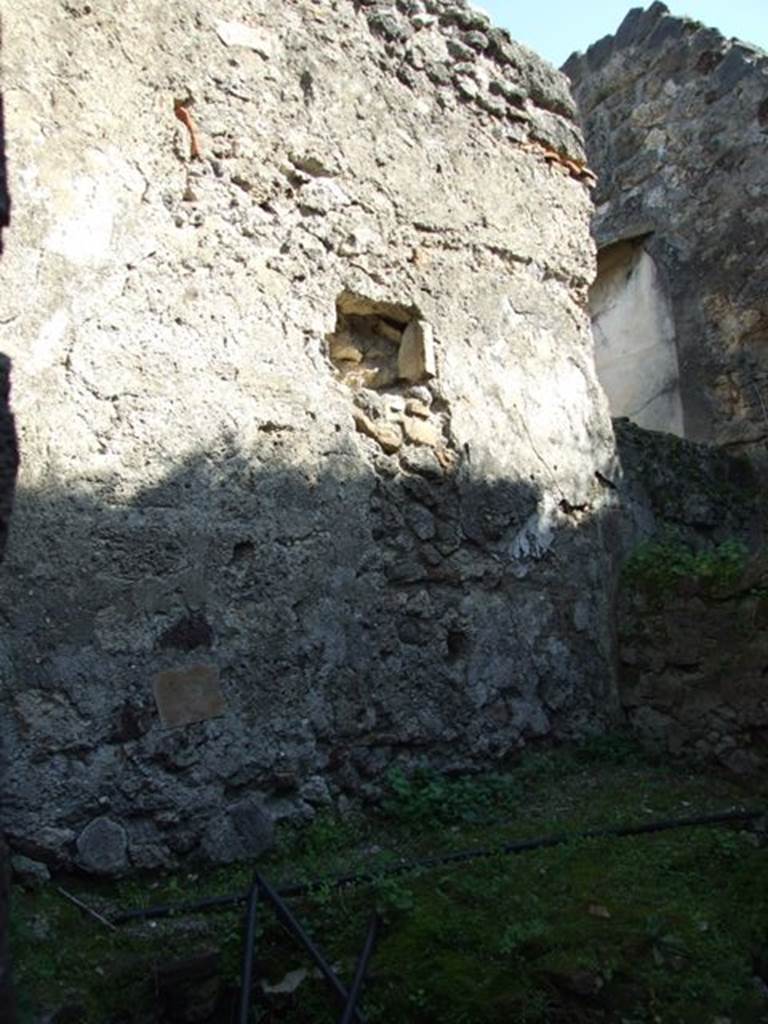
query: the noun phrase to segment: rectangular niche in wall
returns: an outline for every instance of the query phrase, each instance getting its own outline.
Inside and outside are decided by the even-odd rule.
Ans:
[[[598,256],[598,273],[590,293],[590,312],[595,343],[595,357],[598,376],[609,400],[612,416],[627,417],[644,428],[684,435],[675,331],[670,303],[653,258],[644,247],[645,238],[617,242],[602,249]]]

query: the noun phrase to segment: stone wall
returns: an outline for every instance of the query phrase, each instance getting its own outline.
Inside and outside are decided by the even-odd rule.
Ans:
[[[660,275],[660,287],[671,305],[679,363],[684,435],[694,440],[713,441],[764,459],[768,428],[768,299],[764,285],[768,269],[768,169],[764,158],[768,127],[768,55],[689,19],[672,17],[661,2],[630,11],[616,34],[571,57],[564,68],[571,79],[584,127],[590,164],[598,174],[594,231],[600,247],[640,236]],[[656,376],[657,364],[649,358],[649,376]]]
[[[684,755],[689,759],[715,762],[741,775],[764,771],[768,760],[768,602],[764,593],[768,577],[765,573],[761,588],[753,589],[749,586],[732,588],[730,593],[713,593],[705,579],[685,578],[670,592],[661,596],[627,587],[620,604],[620,682],[622,703],[632,729],[654,749],[665,754]]]
[[[610,609],[615,581],[614,445],[607,405],[595,376],[586,300],[594,269],[587,172],[565,79],[463,4],[229,0],[84,4],[33,0],[10,11],[6,27],[6,100],[17,222],[7,253],[0,330],[17,363],[16,405],[24,462],[1,600],[4,741],[13,757],[2,791],[3,813],[16,849],[32,857],[105,874],[169,864],[189,855],[222,861],[262,850],[276,818],[309,818],[323,804],[374,794],[394,761],[464,768],[504,756],[533,737],[575,735],[600,728],[617,714]]]
[[[746,457],[735,458],[716,446],[695,443],[664,433],[647,431],[624,419],[614,423],[623,476],[620,490],[623,507],[635,517],[636,535],[646,539],[625,565],[617,606],[620,699],[629,725],[654,751],[717,763],[739,773],[763,770],[768,752],[768,562],[765,544],[764,494]]]
[[[734,456],[717,446],[685,440],[669,433],[642,429],[627,419],[616,419],[614,423],[617,451],[622,470],[619,489],[620,503],[624,513],[625,550],[628,555],[636,543],[659,535],[676,534],[693,549],[707,549],[735,539],[752,552],[759,552],[765,543],[764,493],[753,465],[746,456]]]

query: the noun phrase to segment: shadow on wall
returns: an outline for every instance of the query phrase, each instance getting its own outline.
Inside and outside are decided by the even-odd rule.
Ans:
[[[0,560],[5,547],[12,504],[18,458],[14,425],[8,406],[10,379],[10,362],[0,353]],[[0,1019],[8,1024],[13,1024],[16,1019],[7,936],[8,920],[9,883],[7,849],[0,831]],[[9,226],[11,204],[7,184],[3,97],[0,93],[0,258],[3,252],[3,231]],[[0,830],[4,827],[3,819],[0,814]],[[0,774],[2,774],[2,757],[0,757]]]
[[[263,818],[309,818],[317,807],[344,796],[374,797],[393,759],[457,770],[502,758],[532,739],[597,731],[616,715],[611,622],[613,519],[582,509],[552,509],[532,481],[477,480],[466,462],[444,471],[436,461],[394,478],[360,470],[359,449],[369,438],[339,433],[338,470],[322,474],[287,463],[294,439],[278,426],[265,424],[265,450],[250,462],[225,438],[218,453],[195,455],[157,484],[118,504],[108,480],[88,480],[92,494],[45,489],[20,492],[0,604],[5,643],[4,741],[10,757],[2,808],[17,848],[53,863],[73,863],[104,873],[169,864],[192,852],[220,861],[249,855]]]
[[[7,540],[10,518],[13,505],[15,483],[18,464],[18,453],[14,421],[10,409],[11,364],[9,359],[0,352],[0,560],[2,560]],[[3,254],[4,230],[10,226],[11,200],[8,188],[5,147],[4,111],[2,94],[0,94],[0,258]]]
[[[10,224],[11,201],[7,181],[7,167],[5,147],[4,106],[2,94],[0,94],[0,257],[3,252],[3,229],[8,228]]]

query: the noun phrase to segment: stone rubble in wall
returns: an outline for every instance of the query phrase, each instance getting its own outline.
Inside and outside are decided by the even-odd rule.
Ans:
[[[765,694],[763,673],[768,654],[765,598],[750,593],[713,598],[695,581],[683,581],[678,592],[656,602],[639,593],[624,592],[619,603],[619,653],[622,702],[632,729],[650,746],[671,755],[718,763],[737,774],[753,775],[764,771],[768,760],[768,746],[764,738],[768,729],[768,698]]]
[[[548,154],[572,176],[592,182],[592,174],[587,170],[581,137],[573,124],[576,113],[572,97],[562,76],[513,39],[507,29],[494,27],[487,15],[465,3],[447,3],[443,0],[400,0],[395,4],[380,0],[356,0],[365,13],[372,32],[384,40],[384,50],[399,79],[412,88],[422,89],[424,75],[437,89],[442,105],[452,104],[451,93],[490,117],[504,138],[518,143],[533,143],[542,156]]]

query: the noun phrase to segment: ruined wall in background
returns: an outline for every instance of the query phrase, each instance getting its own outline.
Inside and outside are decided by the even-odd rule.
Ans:
[[[532,738],[575,735],[600,728],[617,713],[609,608],[613,589],[613,435],[594,367],[586,305],[595,263],[580,140],[564,78],[462,4],[356,5],[350,2],[108,2],[91,5],[32,0],[9,13],[6,28],[6,102],[18,220],[6,256],[0,340],[14,355],[24,467],[1,596],[4,742],[13,755],[2,789],[2,813],[18,851],[103,874],[168,864],[188,855],[223,861],[262,850],[274,819],[310,817],[318,806],[375,793],[394,761],[460,768],[500,758]]]
[[[584,127],[590,163],[599,176],[594,227],[599,246],[646,234],[645,249],[655,262],[671,305],[678,354],[685,437],[714,442],[763,458],[768,437],[768,298],[764,284],[768,273],[768,168],[764,157],[768,133],[768,56],[752,46],[731,40],[693,20],[671,17],[663,3],[654,3],[648,10],[632,9],[615,35],[596,42],[584,55],[572,55],[564,68],[571,79]]]

